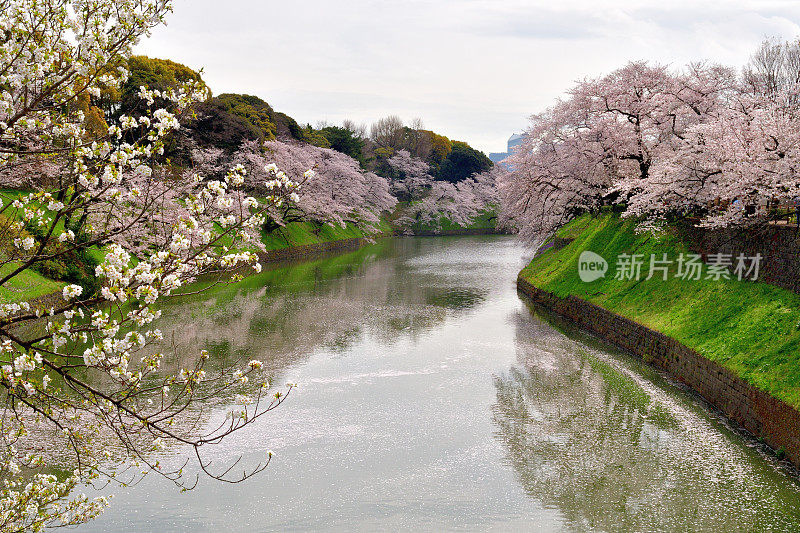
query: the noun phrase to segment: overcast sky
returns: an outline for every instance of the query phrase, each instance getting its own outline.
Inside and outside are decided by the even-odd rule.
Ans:
[[[138,53],[174,60],[204,71],[204,78],[215,93],[232,92],[255,94],[302,123],[339,123],[346,117],[365,124],[392,113],[407,121],[420,116],[426,127],[489,152],[504,151],[509,134],[524,129],[529,115],[546,108],[578,79],[603,74],[638,58],[678,66],[698,58],[740,67],[765,36],[793,39],[800,36],[800,0],[712,1],[552,0],[548,1],[494,0],[174,0],[175,10],[153,36],[139,45]]]

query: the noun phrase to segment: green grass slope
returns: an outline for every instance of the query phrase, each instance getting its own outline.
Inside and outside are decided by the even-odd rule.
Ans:
[[[294,222],[270,232],[262,232],[261,239],[268,251],[366,237],[370,236],[353,224],[348,224],[344,227],[318,224],[311,222]],[[0,303],[9,303],[27,300],[61,290],[66,283],[51,280],[37,272],[26,271],[0,289]],[[493,213],[486,212],[465,229],[493,229],[495,218]],[[377,228],[380,234],[388,235],[394,232],[390,219],[383,218]],[[27,191],[0,190],[6,202],[21,195]],[[102,261],[105,255],[104,250],[93,248],[86,252],[98,262]],[[443,218],[441,228],[445,231],[464,229]],[[434,228],[428,228],[421,226],[416,231],[425,231]],[[230,239],[222,238],[222,244],[229,244]]]
[[[494,231],[496,228],[496,213],[492,210],[483,212],[473,220],[471,224],[464,226],[456,224],[446,217],[441,218],[438,225],[433,223],[416,223],[411,228],[414,233],[438,233],[455,232],[463,230],[489,230]]]
[[[0,289],[0,303],[11,303],[27,301],[62,290],[66,283],[51,280],[32,270],[25,270],[7,282]],[[13,264],[6,264],[0,270],[0,276],[7,275],[12,272],[15,267]]]
[[[650,254],[666,254],[672,260],[689,251],[675,229],[658,236],[635,233],[635,221],[623,220],[611,213],[595,217],[583,216],[573,221],[560,232],[560,236],[575,237],[574,241],[561,250],[549,250],[537,257],[519,275],[538,287],[562,297],[574,295],[672,337],[706,357],[728,368],[750,383],[795,407],[800,409],[800,295],[760,282],[729,280],[682,280],[674,277],[677,268],[674,264],[667,282],[659,275],[646,281]],[[578,259],[583,250],[590,250],[604,257],[610,264],[605,278],[586,284],[578,277]],[[642,280],[614,280],[616,257],[623,253],[645,255]]]
[[[363,231],[350,223],[345,227],[325,225],[319,226],[310,222],[295,222],[269,233],[262,233],[262,238],[267,250],[272,250],[357,238],[362,238],[367,236]],[[0,288],[0,303],[11,303],[25,301],[59,291],[67,284],[66,282],[54,281],[32,270],[25,270]],[[105,254],[103,250],[94,248],[87,251],[99,262],[103,260]],[[378,229],[383,233],[389,234],[392,230],[386,221],[382,221]],[[0,274],[11,271],[13,265],[6,265],[0,270]]]
[[[364,232],[353,224],[349,224],[345,227],[325,225],[320,226],[311,222],[294,222],[268,233],[262,233],[262,241],[265,245],[267,250],[275,250],[285,248],[356,238],[362,238],[367,236]],[[385,220],[380,221],[379,232],[386,234],[391,233],[391,228]]]

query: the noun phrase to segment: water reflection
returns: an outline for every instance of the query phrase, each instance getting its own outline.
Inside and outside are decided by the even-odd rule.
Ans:
[[[416,336],[435,327],[450,314],[469,311],[486,299],[487,290],[482,288],[442,286],[441,277],[453,274],[432,266],[446,258],[428,257],[426,262],[403,260],[426,244],[415,239],[397,239],[382,242],[355,252],[311,261],[275,266],[236,285],[220,287],[204,293],[179,298],[163,308],[163,317],[158,326],[170,333],[170,352],[177,354],[176,366],[187,363],[180,357],[192,358],[202,347],[212,352],[216,361],[226,364],[247,358],[262,358],[271,369],[276,370],[298,362],[308,354],[321,347],[342,351],[367,334],[387,343],[396,342],[399,336]]]
[[[794,530],[800,522],[800,496],[797,485],[790,481],[693,403],[676,402],[677,392],[665,385],[658,375],[624,355],[613,357],[582,335],[572,339],[533,311],[520,314],[516,319],[518,364],[494,379],[498,397],[494,410],[497,437],[507,450],[507,457],[525,491],[548,507],[560,510],[571,527],[581,530],[624,531],[673,530],[677,531]]]
[[[137,531],[432,530],[648,531],[663,530],[791,530],[800,524],[797,487],[687,396],[627,355],[615,353],[532,313],[517,295],[513,280],[523,264],[525,251],[512,239],[488,237],[389,240],[359,251],[291,266],[277,266],[240,284],[185,298],[164,309],[161,329],[174,334],[178,354],[212,348],[220,365],[254,357],[264,360],[279,385],[289,379],[301,384],[287,403],[245,432],[235,434],[208,453],[215,464],[230,464],[240,456],[247,465],[262,459],[266,448],[278,452],[266,472],[239,486],[202,482],[197,490],[183,495],[155,476],[119,493],[110,511],[83,531],[133,530]],[[224,415],[229,400],[221,398],[205,412],[211,418]],[[167,450],[162,462],[180,461],[180,450]]]

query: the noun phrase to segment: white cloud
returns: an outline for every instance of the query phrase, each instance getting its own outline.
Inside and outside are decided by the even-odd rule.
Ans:
[[[503,151],[507,137],[525,126],[529,114],[543,110],[578,78],[600,75],[637,58],[676,65],[700,59],[741,66],[764,36],[794,38],[800,35],[800,7],[796,1],[631,1],[571,0],[554,2],[511,0],[408,0],[401,2],[382,0],[306,0],[302,2],[231,0],[177,0],[168,24],[139,46],[138,52],[156,57],[169,58],[206,71],[204,77],[215,92],[244,92],[258,95],[302,122],[354,120],[367,123],[387,114],[397,114],[406,119],[421,117],[429,128],[487,151]]]

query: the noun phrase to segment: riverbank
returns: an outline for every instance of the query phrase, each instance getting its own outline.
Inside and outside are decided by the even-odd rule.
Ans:
[[[767,531],[795,531],[800,523],[797,482],[708,411],[639,361],[531,312],[512,284],[528,251],[512,237],[381,238],[376,245],[309,261],[274,264],[240,282],[169,300],[156,327],[169,334],[169,349],[177,354],[212,353],[208,375],[251,358],[262,360],[272,383],[298,382],[300,386],[287,403],[252,426],[240,441],[225,441],[214,449],[214,464],[257,464],[267,448],[276,452],[268,470],[243,485],[200,483],[189,499],[160,476],[149,476],[136,486],[119,488],[108,512],[80,531],[159,531],[192,528],[204,530],[388,530],[407,529],[436,530],[572,530],[590,527],[600,531],[734,531],[742,527]],[[197,407],[204,413],[224,413],[237,407],[233,394]],[[184,457],[173,447],[157,454],[164,464],[175,464]],[[252,501],[252,512],[240,513],[243,489]]]
[[[788,457],[796,465],[800,464],[800,330],[800,295],[765,283],[722,279],[683,280],[676,277],[676,265],[671,265],[666,282],[660,274],[647,281],[647,265],[640,280],[618,280],[612,264],[604,277],[587,284],[578,276],[578,259],[583,251],[592,251],[611,262],[621,254],[641,254],[648,259],[652,253],[660,258],[665,253],[673,259],[689,250],[689,243],[675,230],[658,237],[634,232],[635,222],[622,220],[610,213],[593,218],[586,216],[575,220],[560,233],[561,238],[575,239],[561,249],[551,248],[539,255],[519,275],[519,289],[541,304],[571,319],[602,337],[644,358],[689,385],[729,417]]]
[[[345,227],[332,227],[327,225],[320,228],[309,222],[295,222],[262,237],[267,251],[260,253],[262,261],[266,262],[311,257],[316,254],[335,250],[354,249],[375,239],[398,235],[405,235],[406,231],[400,228],[394,227],[388,219],[384,218],[380,223],[377,234],[368,235],[357,228],[349,225]],[[494,213],[484,213],[471,224],[465,227],[457,225],[446,219],[442,219],[438,228],[432,226],[419,224],[413,226],[411,230],[414,236],[462,236],[499,234]]]
[[[471,224],[464,226],[457,225],[448,219],[443,217],[437,224],[431,223],[417,223],[412,226],[411,230],[415,236],[460,235],[485,235],[503,233],[498,231],[497,226],[497,217],[495,211],[486,211],[474,219]]]
[[[375,232],[368,233],[352,224],[341,226],[320,225],[312,222],[294,222],[270,232],[263,232],[261,238],[265,249],[258,252],[260,262],[265,263],[302,259],[309,259],[332,252],[357,249],[378,239],[404,234],[401,230],[394,228],[387,219],[382,218]],[[52,280],[35,271],[29,270],[17,276],[5,286],[0,288],[0,303],[9,303],[26,301],[37,307],[47,308],[52,307],[60,301],[61,290],[68,282]],[[498,233],[488,215],[484,215],[471,226],[464,228],[457,226],[445,220],[440,232],[430,231],[421,227],[415,229],[415,235],[422,236],[485,235]]]

